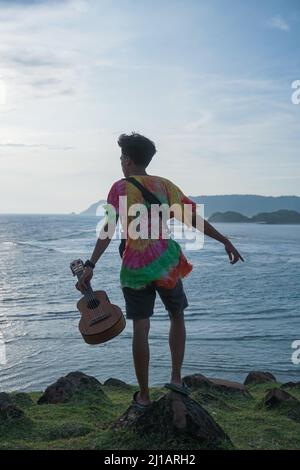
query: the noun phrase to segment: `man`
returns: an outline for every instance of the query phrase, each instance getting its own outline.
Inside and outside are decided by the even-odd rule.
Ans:
[[[188,305],[181,279],[192,270],[192,266],[185,257],[176,241],[163,235],[163,228],[159,230],[159,235],[156,239],[131,237],[126,226],[126,244],[122,259],[120,278],[122,290],[125,298],[127,319],[133,319],[133,340],[132,347],[135,370],[140,392],[134,393],[133,402],[139,409],[144,409],[151,404],[148,386],[149,352],[148,337],[156,292],[160,295],[170,318],[169,342],[172,364],[171,380],[165,387],[187,395],[187,389],[181,379],[181,371],[184,355],[186,334],[184,319],[184,310]],[[229,240],[221,234],[210,224],[196,213],[196,204],[183,194],[177,186],[165,178],[147,174],[146,169],[156,152],[155,144],[146,137],[134,132],[130,135],[122,134],[117,141],[121,149],[121,166],[125,178],[132,177],[155,196],[161,203],[169,206],[182,208],[188,204],[192,207],[190,221],[184,220],[180,211],[174,213],[176,218],[198,229],[223,244],[231,263],[234,264],[243,258]],[[117,214],[116,221],[120,213],[120,196],[127,196],[127,205],[128,209],[134,204],[146,202],[140,189],[127,179],[120,179],[112,186],[108,195],[107,202],[113,206]],[[93,269],[111,241],[115,228],[106,223],[101,232],[90,260],[86,261],[84,274],[76,286],[82,292],[93,275]],[[105,239],[103,233],[108,235]]]

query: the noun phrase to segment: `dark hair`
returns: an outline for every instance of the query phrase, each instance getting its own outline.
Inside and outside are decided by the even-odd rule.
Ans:
[[[118,144],[122,150],[122,154],[128,157],[137,165],[143,166],[145,168],[147,167],[156,152],[156,148],[154,143],[149,139],[133,131],[131,135],[121,134],[118,139]]]

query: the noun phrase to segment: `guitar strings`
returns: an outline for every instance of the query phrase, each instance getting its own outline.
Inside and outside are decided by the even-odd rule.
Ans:
[[[86,291],[88,300],[90,305],[95,308],[98,306],[98,302],[93,293],[90,285],[88,285],[88,287]]]
[[[85,289],[84,293],[84,297],[87,299],[88,303],[88,307],[91,306],[91,308],[97,308],[100,304],[99,300],[96,298],[89,282],[88,285],[87,289]],[[78,276],[78,278],[79,280],[81,276]]]
[[[89,283],[87,288],[84,294],[86,297],[88,301],[88,305],[90,305],[93,309],[93,307],[96,308],[99,306],[99,301],[95,297],[91,287]]]

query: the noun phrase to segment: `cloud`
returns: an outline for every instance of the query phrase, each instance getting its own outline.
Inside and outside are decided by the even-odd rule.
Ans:
[[[43,78],[41,79],[35,80],[31,82],[32,86],[37,87],[41,87],[41,88],[50,86],[54,86],[59,85],[63,82],[59,79],[55,78]]]
[[[276,29],[282,31],[287,32],[290,30],[290,26],[289,25],[284,19],[279,16],[275,16],[271,18],[270,18],[268,22],[268,26],[272,28],[272,29]]]
[[[16,149],[17,148],[45,148],[49,150],[55,150],[66,151],[71,150],[74,148],[70,146],[69,146],[47,145],[49,144],[34,144],[14,143],[0,143],[0,148],[12,148]]]
[[[80,40],[74,32],[68,34],[72,47],[64,46],[62,35],[62,25],[56,27],[56,35],[53,39],[52,28],[35,31],[31,26],[38,24],[43,25],[47,24],[47,12],[39,13],[35,12],[30,15],[30,23],[25,25],[19,18],[15,18],[10,26],[6,25],[5,39],[0,43],[0,54],[1,82],[9,91],[10,105],[14,102],[30,101],[30,99],[74,95],[75,91],[79,92],[81,85],[78,81],[78,76],[83,76],[83,71],[88,60],[84,53],[77,45]],[[1,88],[3,93],[3,85]]]
[[[56,62],[52,60],[47,57],[32,56],[32,55],[28,56],[20,55],[19,56],[15,56],[10,58],[10,62],[11,61],[18,65],[26,67],[38,67],[53,66],[53,65],[57,66],[57,62]]]
[[[90,4],[85,0],[47,0],[30,2],[18,1],[6,1],[0,0],[0,21],[2,33],[2,39],[0,43],[0,78],[3,82],[0,86],[1,110],[3,103],[4,86],[7,91],[7,109],[13,108],[35,103],[39,99],[52,99],[56,101],[61,97],[64,101],[69,98],[73,100],[85,93],[88,86],[88,81],[92,76],[96,60],[103,61],[114,48],[118,50],[131,39],[131,32],[124,32],[120,26],[121,20],[114,20],[111,28],[111,22],[100,18],[98,39],[95,44],[94,36],[90,33],[88,25],[82,27],[90,10]]]
[[[201,116],[197,120],[190,122],[189,122],[184,126],[184,130],[192,132],[196,132],[212,121],[213,117],[213,116],[212,112],[208,111],[204,112],[203,112]]]
[[[0,7],[1,5],[10,6],[29,6],[42,4],[49,3],[47,4],[54,3],[66,3],[69,1],[67,0],[0,0]]]

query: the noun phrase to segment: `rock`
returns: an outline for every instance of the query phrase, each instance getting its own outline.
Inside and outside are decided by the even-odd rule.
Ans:
[[[17,393],[12,393],[10,396],[12,401],[15,405],[20,406],[21,408],[25,408],[34,405],[34,401],[31,398],[27,393],[19,392],[15,392]]]
[[[249,392],[247,390],[243,384],[237,382],[226,380],[220,379],[216,379],[212,378],[214,379],[210,379],[211,387],[212,389],[220,391],[227,393],[238,393],[245,396],[250,396]]]
[[[6,393],[2,392],[1,394],[0,392],[0,423],[3,421],[11,421],[19,419],[23,417],[24,416],[24,412],[18,407],[14,404],[10,396]]]
[[[268,391],[266,395],[263,400],[263,405],[269,410],[277,409],[287,416],[287,417],[296,421],[300,423],[300,401],[296,398],[284,390],[280,388],[275,388]]]
[[[101,387],[101,383],[95,378],[78,371],[67,374],[65,377],[59,378],[54,384],[50,385],[39,399],[37,404],[53,404],[69,402],[77,398],[83,398],[86,393],[93,393],[97,394],[97,398],[101,401],[107,398]]]
[[[279,388],[275,388],[273,389],[268,391],[264,399],[264,404],[267,408],[272,409],[280,406],[283,404],[293,404],[295,405],[300,404],[300,402],[294,397],[287,392]]]
[[[281,388],[286,388],[299,389],[300,391],[300,382],[288,382],[283,384],[282,383]]]
[[[189,375],[184,377],[183,380],[186,384],[186,385],[192,389],[194,389],[201,388],[206,386],[209,387],[210,383],[209,379],[204,376],[205,375],[199,374],[192,374],[194,375]]]
[[[269,372],[257,371],[251,371],[247,376],[245,380],[244,385],[256,384],[270,382],[276,382],[276,379],[274,375]]]
[[[123,381],[115,378],[110,378],[106,380],[103,385],[108,386],[123,388],[130,388],[130,385],[129,385]]]
[[[233,409],[232,405],[227,403],[220,395],[220,394],[208,391],[206,391],[203,389],[199,389],[192,392],[192,398],[202,405],[208,406],[212,406],[216,408],[226,410],[228,411]]]
[[[219,392],[231,394],[232,393],[237,393],[249,397],[250,395],[244,385],[240,383],[222,379],[208,378],[201,374],[193,374],[195,375],[190,375],[183,378],[183,380],[192,390],[204,388]]]
[[[132,405],[126,411],[112,426],[113,430],[126,428],[131,430],[142,436],[153,434],[153,439],[162,442],[173,442],[178,440],[196,444],[206,447],[218,448],[225,442],[231,444],[230,439],[204,408],[191,398],[171,391],[153,403],[150,408],[142,411],[138,410]]]

